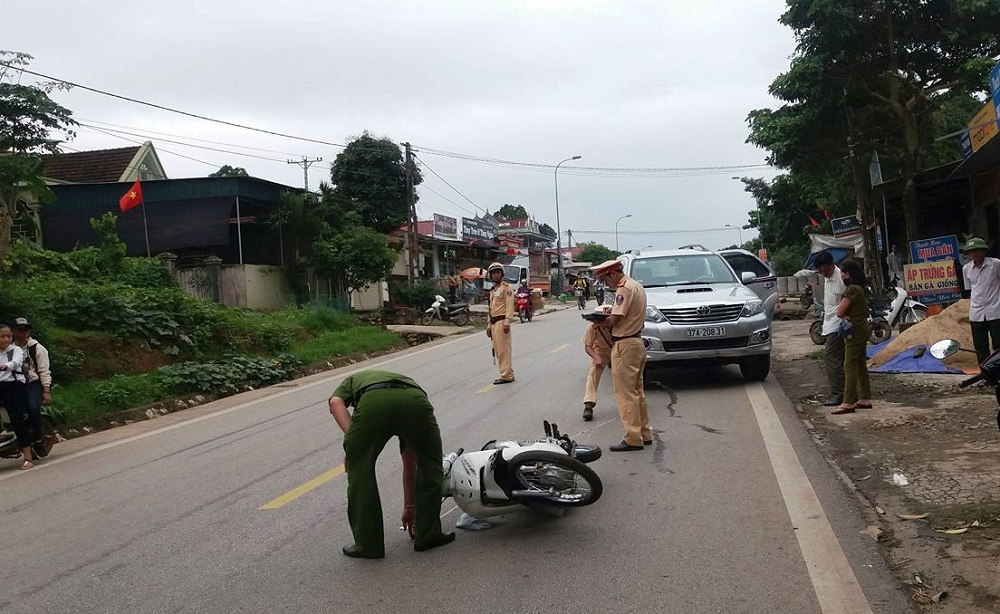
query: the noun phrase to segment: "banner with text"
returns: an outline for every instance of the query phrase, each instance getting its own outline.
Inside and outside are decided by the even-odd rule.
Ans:
[[[960,290],[958,282],[956,261],[950,260],[944,260],[904,265],[905,288],[908,294],[924,304],[933,304],[957,301],[960,297]]]
[[[936,238],[918,240],[910,242],[909,246],[910,252],[910,261],[914,263],[947,260],[955,260],[959,259],[960,253],[958,240],[956,235],[950,235]]]
[[[997,118],[994,104],[991,102],[985,105],[973,118],[968,125],[971,147],[973,152],[977,151],[981,148],[998,133],[996,118]]]
[[[433,217],[434,237],[443,239],[458,240],[457,225],[457,220],[458,219],[434,213]]]
[[[484,220],[462,217],[462,240],[468,242],[492,242],[495,238],[495,228]]]

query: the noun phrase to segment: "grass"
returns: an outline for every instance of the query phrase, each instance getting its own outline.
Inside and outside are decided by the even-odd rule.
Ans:
[[[240,315],[252,319],[256,331],[269,331],[284,342],[257,349],[265,355],[294,354],[307,365],[322,362],[336,357],[376,351],[404,344],[404,340],[395,333],[361,323],[353,317],[330,309],[313,307],[308,309],[290,308],[273,312],[255,312]],[[118,374],[109,378],[95,377],[83,377],[70,381],[56,377],[52,392],[53,400],[51,410],[58,423],[65,426],[79,426],[127,409],[151,404],[171,398],[155,368],[159,363],[149,362],[148,372],[123,374],[121,368],[115,370]],[[77,345],[71,339],[53,335],[53,344],[67,348]],[[137,367],[141,356],[129,356],[127,362]],[[96,345],[96,339],[89,339],[92,348]],[[110,338],[101,342],[111,344]]]

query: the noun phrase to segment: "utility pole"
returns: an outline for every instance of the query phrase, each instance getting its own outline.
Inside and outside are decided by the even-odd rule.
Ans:
[[[303,168],[304,178],[304,188],[307,192],[309,189],[308,170],[311,165],[317,162],[320,162],[324,159],[320,158],[309,159],[304,156],[301,160],[287,160],[287,163],[301,166]]]
[[[866,185],[863,166],[868,163],[861,158],[857,151],[859,147],[855,137],[853,118],[850,108],[845,108],[848,129],[847,144],[857,209],[861,217],[862,232],[864,240],[864,264],[868,271],[869,280],[872,287],[878,292],[884,287],[882,269],[878,251],[876,247],[876,222],[871,199],[872,190],[870,182]]]
[[[408,280],[412,283],[417,277],[417,269],[419,250],[417,238],[417,218],[415,206],[415,195],[413,179],[413,157],[410,143],[405,141],[405,178],[409,220],[409,231],[407,235],[408,249],[408,263],[407,268]]]

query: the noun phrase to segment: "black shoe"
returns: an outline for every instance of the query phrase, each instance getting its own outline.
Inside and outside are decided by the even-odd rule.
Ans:
[[[455,535],[454,531],[449,533],[445,533],[429,544],[421,545],[414,544],[414,551],[421,552],[451,543],[455,540]]]
[[[514,379],[509,379],[497,378],[493,383],[494,385],[498,385],[510,383],[513,383]]]
[[[644,446],[648,446],[653,444],[653,440],[644,440],[643,442]]]
[[[609,450],[614,452],[625,451],[640,451],[644,449],[644,446],[640,445],[633,445],[629,444],[623,440],[623,441],[618,444],[613,445],[609,447]]]
[[[832,407],[841,405],[843,401],[843,397],[834,395],[829,397],[823,402],[823,406]]]
[[[591,421],[593,418],[593,411],[594,403],[586,402],[585,404],[584,402],[583,419],[585,421]]]
[[[380,559],[384,558],[384,554],[379,555],[375,556],[365,554],[358,550],[356,546],[352,544],[352,545],[343,547],[342,551],[345,556],[352,558],[375,559]]]

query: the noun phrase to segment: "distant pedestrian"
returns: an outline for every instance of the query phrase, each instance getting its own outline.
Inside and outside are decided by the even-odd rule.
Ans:
[[[448,275],[447,280],[449,303],[454,303],[458,302],[458,293],[460,281],[458,275]]]
[[[971,259],[962,269],[964,288],[968,291],[970,300],[969,317],[974,347],[980,364],[993,352],[1000,348],[1000,260],[986,256],[988,245],[983,238],[974,237],[969,239],[963,249]]]
[[[900,287],[903,283],[903,258],[897,251],[896,245],[892,245],[889,253],[886,257],[887,268],[888,272],[888,277],[890,281],[895,280],[895,284]]]
[[[827,250],[817,253],[815,264],[818,271],[823,278],[823,323],[821,331],[824,337],[824,365],[828,382],[829,396],[823,403],[824,406],[833,407],[840,405],[843,401],[843,395],[845,374],[844,369],[844,340],[839,334],[840,319],[837,313],[845,288],[840,269],[835,264],[832,256]]]
[[[872,409],[870,381],[866,358],[866,350],[872,329],[869,320],[869,306],[866,289],[867,281],[861,266],[853,260],[843,262],[841,268],[843,280],[846,287],[837,312],[837,317],[848,320],[851,328],[844,338],[844,359],[843,368],[845,373],[843,402],[830,412],[834,414],[852,413],[858,408]]]

